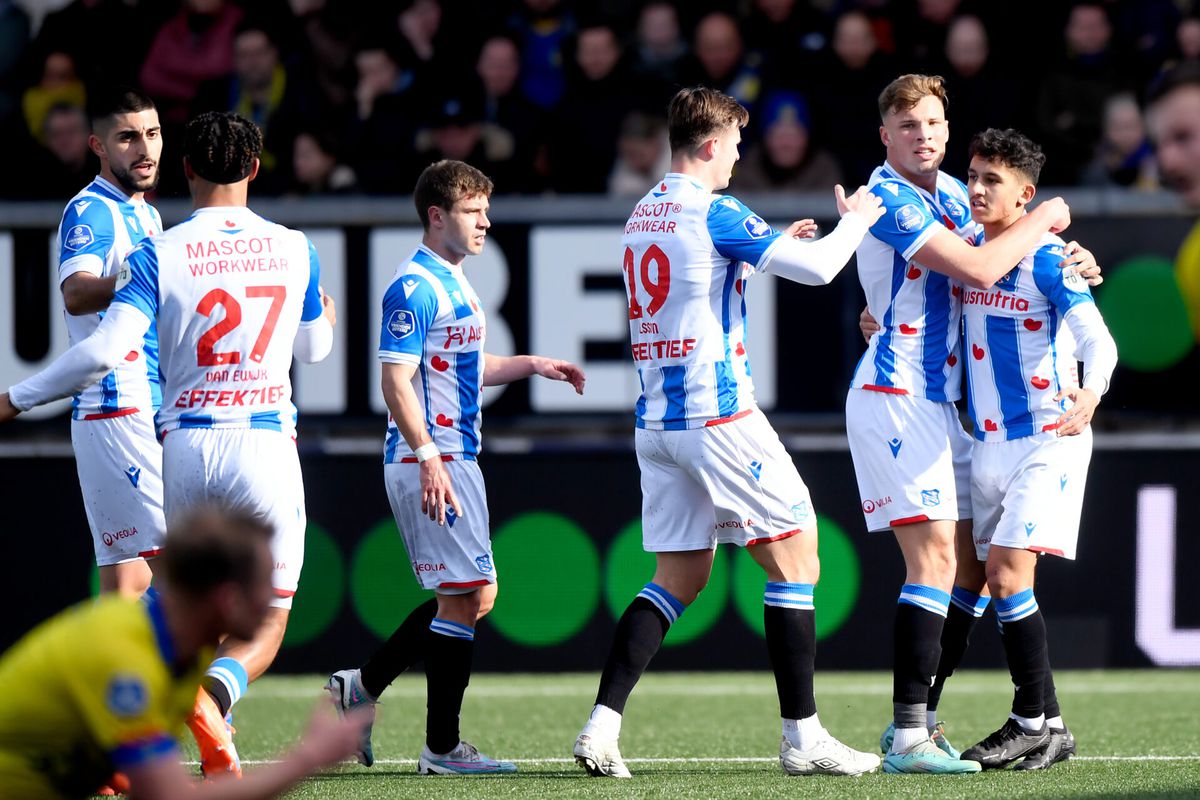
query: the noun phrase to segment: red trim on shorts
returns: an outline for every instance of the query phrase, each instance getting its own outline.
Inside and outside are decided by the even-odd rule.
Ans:
[[[738,412],[730,416],[723,418],[709,420],[704,423],[704,427],[711,427],[720,425],[740,419],[749,415],[755,410],[752,407]]]
[[[468,588],[482,586],[491,582],[486,579],[481,579],[479,580],[464,582],[445,582],[438,584],[438,588]]]
[[[403,457],[399,463],[419,463],[417,458],[413,455],[408,457]],[[440,454],[440,460],[444,462],[455,461],[454,456],[449,454]]]
[[[864,390],[899,395],[905,395],[910,394],[908,390],[901,388],[866,384],[861,387]]]
[[[1053,555],[1061,557],[1065,557],[1064,551],[1052,548],[1036,547],[1028,547],[1026,549],[1032,552]]]
[[[296,594],[296,590],[286,590],[277,588],[273,588],[274,596],[281,598],[288,598],[292,597]]]
[[[132,415],[138,413],[139,409],[135,407],[133,408],[123,409],[115,412],[91,414],[86,415],[81,419],[86,421],[91,420],[109,419],[122,417]]]
[[[1049,432],[1055,430],[1060,426],[1058,422],[1050,424],[1044,425],[1041,430],[1044,432]]]
[[[759,538],[751,540],[746,543],[746,546],[750,546],[768,543],[785,539],[802,532],[799,528],[775,536]]]
[[[156,557],[162,554],[163,549],[160,547],[141,552],[138,553],[138,557],[145,559]]]
[[[928,517],[924,514],[920,515],[892,520],[890,521],[889,525],[893,527],[929,521]]]

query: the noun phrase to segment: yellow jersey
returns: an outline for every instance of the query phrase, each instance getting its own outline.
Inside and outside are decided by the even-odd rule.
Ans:
[[[88,797],[117,771],[177,752],[176,737],[192,707],[203,672],[213,653],[206,648],[191,664],[177,666],[171,638],[158,601],[140,602],[112,595],[67,609],[29,632],[0,658],[0,800]]]

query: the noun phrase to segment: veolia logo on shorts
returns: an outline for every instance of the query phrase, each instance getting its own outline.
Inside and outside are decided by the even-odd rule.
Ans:
[[[129,538],[137,535],[137,530],[135,526],[134,528],[119,530],[121,531],[111,532],[106,531],[102,533],[102,540],[105,545],[110,547],[116,542],[122,539]]]

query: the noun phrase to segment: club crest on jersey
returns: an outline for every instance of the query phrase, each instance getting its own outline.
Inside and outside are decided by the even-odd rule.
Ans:
[[[942,197],[942,204],[950,215],[955,218],[960,219],[965,216],[965,210],[961,203],[949,196]]]
[[[932,489],[928,490],[921,490],[921,500],[923,505],[927,507],[935,507],[941,504],[940,494],[940,490],[936,489]]]
[[[802,501],[802,502],[792,505],[790,509],[795,522],[800,523],[804,522],[809,516],[810,511],[808,501]]]
[[[73,251],[77,251],[93,243],[95,239],[93,232],[90,226],[85,224],[79,224],[70,228],[64,240],[64,247],[69,250]]]
[[[898,228],[904,231],[911,231],[921,226],[925,221],[925,216],[923,211],[915,204],[907,204],[897,209],[894,215],[895,222]]]
[[[142,680],[137,675],[123,674],[118,674],[111,679],[106,689],[106,706],[116,717],[127,718],[138,716],[145,711],[147,704],[147,690]]]
[[[387,325],[387,329],[394,339],[402,339],[412,334],[416,327],[415,322],[415,317],[411,311],[401,309],[393,312],[388,321]]]
[[[744,219],[743,224],[747,232],[751,237],[760,238],[769,235],[772,231],[771,227],[758,216],[753,215]]]
[[[134,466],[130,466],[124,471],[131,484],[135,488],[137,488],[140,480],[141,468]]]
[[[485,574],[491,573],[494,569],[492,564],[490,555],[485,554],[476,557],[475,560],[478,570]]]

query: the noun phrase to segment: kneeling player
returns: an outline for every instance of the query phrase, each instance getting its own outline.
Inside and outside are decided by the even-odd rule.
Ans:
[[[987,290],[964,290],[965,351],[968,368],[968,405],[977,441],[972,453],[971,487],[976,555],[986,563],[986,579],[999,617],[1008,664],[1016,690],[1010,717],[1000,729],[962,754],[962,759],[977,761],[985,768],[999,768],[1025,757],[1020,769],[1044,768],[1071,755],[1075,744],[1055,706],[1047,719],[1046,689],[1050,676],[1045,625],[1033,591],[1035,571],[1040,553],[1074,559],[1087,468],[1093,443],[1089,423],[1116,364],[1116,348],[1083,277],[1058,267],[1065,243],[1049,233],[1011,272]],[[1025,213],[1045,158],[1038,146],[1016,131],[989,129],[972,140],[968,188],[973,220],[982,224],[984,238],[996,237]],[[1080,386],[1077,358],[1085,363],[1085,376]]]

